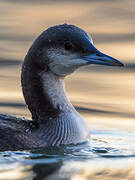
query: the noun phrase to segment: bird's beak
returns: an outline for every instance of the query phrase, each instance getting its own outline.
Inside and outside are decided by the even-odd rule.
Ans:
[[[116,59],[112,57],[105,54],[104,54],[98,50],[94,47],[93,49],[95,49],[95,52],[92,53],[84,57],[83,56],[83,60],[87,61],[89,65],[90,64],[97,64],[101,65],[116,66],[123,66],[125,65]]]

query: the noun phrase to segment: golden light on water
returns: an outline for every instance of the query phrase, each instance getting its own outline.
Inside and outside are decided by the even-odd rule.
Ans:
[[[66,23],[75,24],[91,34],[95,45],[99,50],[121,61],[125,64],[124,68],[97,66],[91,66],[82,68],[70,76],[66,78],[66,88],[68,96],[72,102],[79,110],[82,115],[86,120],[91,131],[97,130],[102,131],[108,130],[116,131],[116,138],[107,140],[103,137],[95,137],[95,134],[92,134],[92,140],[97,138],[101,142],[104,140],[106,144],[110,143],[109,147],[117,145],[119,137],[119,132],[134,133],[135,129],[135,52],[135,22],[134,24],[135,15],[134,11],[135,5],[135,1],[131,0],[124,0],[110,1],[104,0],[100,1],[96,0],[85,1],[40,1],[26,1],[6,0],[0,2],[1,15],[0,16],[0,102],[0,112],[13,115],[20,115],[30,117],[30,114],[24,104],[25,104],[21,90],[20,76],[21,68],[21,64],[26,54],[34,39],[43,31],[47,28],[53,25]],[[70,170],[74,171],[71,180],[79,180],[90,179],[99,180],[103,179],[108,180],[118,179],[123,180],[134,180],[134,169],[135,161],[133,157],[122,159],[110,158],[97,158],[97,157],[81,163],[78,161],[61,166],[59,173],[52,174],[53,178],[61,176],[65,173],[70,174]],[[35,171],[34,164],[27,167],[22,162],[10,169],[10,165],[6,163],[7,169],[0,169],[0,178],[7,179],[11,177],[15,179],[27,178],[32,179],[35,175]],[[134,136],[130,135],[129,142],[134,146]],[[124,144],[124,152],[127,152],[128,145]],[[1,163],[1,155],[0,158]]]

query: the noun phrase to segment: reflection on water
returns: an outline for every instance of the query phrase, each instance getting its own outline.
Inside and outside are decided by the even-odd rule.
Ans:
[[[86,120],[90,128],[91,138],[89,143],[80,144],[76,146],[70,146],[57,148],[39,149],[28,151],[15,152],[9,151],[0,153],[0,180],[14,179],[66,179],[79,180],[90,179],[99,180],[103,179],[107,180],[120,179],[124,179],[129,180],[134,179],[135,175],[134,169],[135,165],[135,147],[134,143],[135,135],[135,98],[134,94],[135,90],[135,85],[134,81],[135,77],[135,60],[134,48],[135,34],[134,30],[135,26],[134,20],[135,16],[134,11],[135,1],[124,0],[110,1],[105,0],[63,1],[59,0],[55,1],[50,0],[41,1],[26,0],[21,1],[13,0],[0,0],[0,7],[1,11],[0,20],[0,107],[0,112],[8,114],[25,116],[30,117],[30,114],[27,109],[21,92],[20,73],[22,61],[29,47],[34,39],[45,29],[55,24],[60,24],[65,22],[74,24],[82,28],[91,33],[97,48],[105,53],[117,58],[127,65],[123,68],[116,68],[96,66],[91,66],[80,69],[70,77],[66,78],[66,87],[68,95],[76,108]]]

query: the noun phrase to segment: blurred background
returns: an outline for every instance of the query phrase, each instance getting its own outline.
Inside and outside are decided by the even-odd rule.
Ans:
[[[0,113],[30,117],[30,114],[25,104],[21,90],[20,75],[22,62],[26,54],[34,39],[44,30],[53,25],[67,23],[76,25],[88,32],[92,36],[95,46],[101,51],[121,61],[125,64],[124,68],[101,66],[95,66],[83,67],[73,74],[66,78],[66,88],[68,96],[73,104],[86,120],[93,133],[93,137],[105,139],[109,135],[102,136],[106,131],[110,130],[115,132],[115,143],[109,139],[114,147],[121,138],[126,136],[126,140],[122,139],[122,143],[116,146],[120,148],[128,146],[132,150],[132,154],[134,154],[135,122],[135,43],[135,1],[131,0],[76,0],[72,1],[58,0],[37,0],[0,0]],[[82,179],[88,176],[87,168],[91,174],[89,177],[93,178],[96,171],[100,166],[101,172],[104,172],[106,168],[111,162],[107,160],[106,163],[100,163],[99,167],[95,165],[95,160],[92,161],[93,169],[86,164],[81,164],[80,169],[84,169],[84,175],[71,177],[74,179]],[[126,168],[125,176],[117,176],[117,179],[129,179],[133,178],[133,169],[130,167]],[[114,169],[111,166],[108,176],[104,175],[98,179],[108,178],[111,179],[115,173],[120,174],[121,169]],[[117,163],[121,165],[128,160],[118,161],[113,164]],[[130,165],[135,163],[133,158],[133,156],[129,162]],[[120,138],[119,137],[120,133],[123,133]],[[99,133],[101,136],[97,137]],[[7,176],[0,176],[5,178]]]

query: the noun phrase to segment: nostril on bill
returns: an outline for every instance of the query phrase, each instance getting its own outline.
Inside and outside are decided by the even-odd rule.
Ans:
[[[104,57],[104,55],[100,54],[95,54],[100,57]]]

